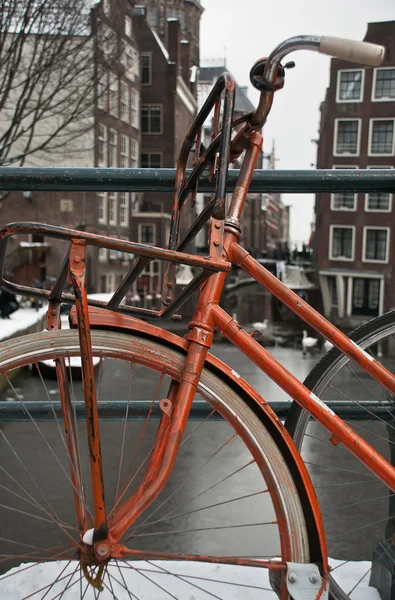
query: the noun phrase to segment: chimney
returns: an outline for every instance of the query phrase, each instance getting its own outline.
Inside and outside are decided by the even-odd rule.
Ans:
[[[191,64],[190,57],[191,51],[189,42],[186,40],[181,40],[181,73],[184,81],[189,87],[190,77],[190,70]]]
[[[180,25],[178,19],[168,19],[168,44],[169,60],[176,64],[176,69],[177,73],[180,66]]]

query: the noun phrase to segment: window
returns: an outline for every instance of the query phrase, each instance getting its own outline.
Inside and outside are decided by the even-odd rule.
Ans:
[[[137,141],[135,139],[131,138],[130,143],[131,141],[130,156],[130,167],[133,168],[137,168],[138,166],[139,145]]]
[[[142,105],[141,127],[143,133],[160,134],[162,129],[162,106],[158,105]]]
[[[335,260],[353,260],[354,256],[354,227],[338,226],[331,226],[330,231],[330,259]]]
[[[100,262],[106,262],[107,260],[107,248],[100,247],[98,257]]]
[[[114,225],[118,224],[117,223],[117,205],[117,193],[115,192],[110,192],[109,195],[109,224]]]
[[[102,192],[98,193],[98,222],[102,224],[106,224],[107,222],[107,193],[105,192]]]
[[[139,59],[137,51],[131,46],[127,44],[125,44],[123,52],[121,61],[125,68],[125,75],[129,80],[134,81],[135,77],[138,73],[139,65]]]
[[[150,54],[141,54],[141,85],[151,85],[151,71],[152,55]]]
[[[346,210],[355,211],[356,209],[357,194],[353,192],[340,192],[331,195],[331,210]],[[344,165],[346,166],[333,166],[333,169],[355,169],[358,167],[354,166]]]
[[[121,134],[120,139],[120,167],[123,168],[128,168],[129,158],[129,138],[126,136]]]
[[[344,120],[337,119],[335,122],[335,134],[334,155],[359,155],[359,150],[360,124],[360,119]]]
[[[132,21],[130,17],[126,16],[125,17],[125,35],[131,38],[132,36]]]
[[[143,153],[141,156],[141,167],[144,168],[161,168],[162,164],[162,154],[160,153]]]
[[[139,109],[139,97],[137,92],[133,89],[131,91],[131,125],[137,129],[139,128],[139,117],[138,113]]]
[[[107,129],[104,125],[100,124],[98,126],[98,165],[101,167],[107,167]]]
[[[157,7],[148,7],[146,10],[146,14],[148,23],[151,27],[155,28],[157,26],[158,22],[158,16]]]
[[[109,167],[117,167],[117,153],[118,135],[116,131],[110,128],[109,133],[109,138],[108,157]]]
[[[395,68],[391,67],[392,68],[383,68],[375,69],[374,74],[373,88],[374,92],[372,99],[374,101],[382,101],[395,100]]]
[[[359,69],[357,70],[343,70],[338,72],[337,87],[337,102],[361,102],[363,97],[363,92],[364,70]]]
[[[363,236],[363,260],[369,262],[371,261],[388,262],[389,236],[389,228],[378,228],[364,227]]]
[[[140,224],[139,227],[139,242],[141,243],[150,244],[154,244],[155,242],[155,226],[152,224]]]
[[[120,117],[124,122],[129,123],[129,88],[127,84],[121,82],[121,86],[120,107]]]
[[[119,222],[121,226],[128,226],[129,224],[129,218],[128,220],[129,212],[129,194],[126,192],[120,192],[119,201]]]
[[[381,280],[377,278],[373,279],[363,278],[353,278],[352,297],[352,314],[357,315],[376,316],[379,314],[380,294]]]
[[[108,17],[110,16],[110,11],[111,7],[110,0],[103,0],[103,10],[104,14]]]
[[[115,117],[118,117],[118,82],[116,76],[110,74],[109,93],[109,113]]]
[[[98,107],[103,110],[107,110],[107,86],[106,77],[103,75],[100,79],[98,83],[97,91],[97,95]]]
[[[114,273],[111,273],[107,274],[103,274],[101,278],[101,282],[102,292],[109,293],[114,292],[115,290],[115,275]]]
[[[380,192],[373,192],[365,195],[365,211],[374,211],[391,212],[392,208],[392,196],[390,193]],[[381,169],[390,169],[393,167],[385,166],[373,166],[366,168]]]
[[[337,292],[336,277],[334,276],[329,276],[328,278],[328,282],[329,290],[331,298],[331,303],[332,307],[338,307]]]
[[[369,155],[394,155],[394,119],[370,119],[369,142]]]

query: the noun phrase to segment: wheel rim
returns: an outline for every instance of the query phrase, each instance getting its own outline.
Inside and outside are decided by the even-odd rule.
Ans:
[[[293,407],[290,427],[294,440],[307,464],[320,502],[327,533],[329,555],[337,560],[331,573],[331,595],[333,599],[359,598],[368,583],[380,586],[374,571],[372,580],[371,560],[374,552],[379,561],[384,554],[380,541],[390,545],[392,535],[389,535],[388,512],[389,490],[344,449],[339,450],[329,442],[330,435],[315,422],[309,422],[309,416],[298,407]],[[305,384],[323,400],[340,399],[360,405],[362,400],[375,400],[379,406],[387,408],[387,392],[333,348],[306,379]],[[361,348],[365,349],[393,372],[394,341],[395,329],[394,316],[387,315],[349,335]],[[392,422],[388,425],[379,418],[374,418],[365,407],[367,420],[359,422],[349,421],[350,425],[375,448],[389,459],[389,449],[394,447],[395,406],[390,408]],[[333,483],[333,490],[328,495],[323,482],[324,472]],[[341,570],[350,569],[351,562],[356,576],[348,582]],[[335,485],[337,497],[331,507],[324,497],[329,495],[333,498]]]
[[[291,517],[283,508],[285,490],[278,490],[278,497],[274,498],[271,465],[262,451],[257,453],[256,448],[262,446],[260,427],[249,415],[250,411],[245,407],[248,418],[244,425],[244,434],[240,428],[240,407],[234,403],[225,408],[217,404],[223,401],[212,387],[213,375],[208,374],[202,382],[200,393],[216,408],[221,410],[233,424],[238,423],[237,436],[228,422],[214,421],[212,415],[204,423],[191,423],[187,428],[185,442],[180,459],[180,469],[174,476],[170,489],[154,503],[148,515],[143,514],[141,519],[135,524],[133,534],[133,548],[144,547],[155,539],[155,551],[174,551],[203,554],[273,558],[280,553],[280,536],[290,538],[283,546],[294,544],[290,551],[299,562],[309,560],[305,532],[299,533],[300,539],[295,545],[289,532],[301,525],[294,520],[302,518],[300,506]],[[167,376],[176,377],[179,367],[175,361],[169,360],[164,370],[159,368],[164,355],[158,356],[157,347],[143,340],[140,349],[136,348],[136,339],[132,350],[128,353],[123,349],[123,358],[129,359],[120,361],[112,358],[117,347],[103,344],[109,338],[100,338],[100,343],[94,345],[95,355],[100,354],[102,358],[98,365],[98,389],[99,401],[107,394],[112,395],[116,382],[122,380],[129,395],[132,381],[144,401],[159,401],[168,387]],[[110,486],[107,480],[106,492],[108,507],[113,506],[123,491],[125,472],[130,471],[129,465],[122,461],[122,468],[115,472],[116,458],[134,455],[137,474],[134,482],[138,480],[139,465],[149,456],[153,438],[152,422],[141,421],[138,428],[135,422],[127,422],[126,429],[116,422],[107,423],[101,434],[104,459],[109,459],[104,468],[106,472],[114,473]],[[141,586],[142,582],[156,589],[156,598],[163,583],[155,579],[164,580],[169,575],[167,566],[155,560],[155,567],[146,562],[145,567],[149,572],[154,568],[160,573],[153,574],[130,568],[130,564],[110,564],[106,569],[107,593],[117,596],[117,588]],[[13,455],[30,487],[24,482],[24,490],[14,482],[11,486],[8,470],[3,473],[3,491],[14,499],[19,510],[25,510],[28,496],[35,485],[15,457],[15,453],[19,456],[22,449],[18,444],[22,425],[9,424],[1,430],[1,444]],[[63,457],[56,460],[50,448],[60,451],[62,443],[54,444],[60,434],[62,422],[39,425],[44,437],[33,424],[35,436],[42,443],[40,452],[29,440],[29,462],[24,467],[37,478],[32,464],[45,449],[49,459],[57,465],[63,464],[62,480],[64,488],[67,468],[66,454],[63,447]],[[25,348],[23,357],[17,359],[0,353],[2,370],[28,363],[32,358],[31,352],[35,352],[35,360],[49,360],[57,350],[50,347],[46,350]],[[61,563],[57,577],[75,591],[86,579],[82,577],[79,566],[71,577],[72,564]],[[53,402],[56,397],[41,361],[35,377],[42,391],[42,397]],[[18,383],[21,373],[17,377],[11,378],[3,395],[12,392],[14,399],[26,406],[28,399],[26,385],[23,391]],[[31,545],[42,549],[42,539],[53,549],[51,558],[65,559],[64,551],[54,538],[45,533],[37,547],[37,536]],[[69,521],[63,510],[57,518],[63,525],[51,523],[50,527],[67,538]],[[176,576],[177,583],[192,586],[195,590],[201,588],[203,579],[191,582],[183,571]],[[70,378],[73,382],[74,400],[78,400],[79,391],[73,368],[68,364]],[[29,504],[30,521],[39,516],[47,518],[48,514]],[[289,521],[279,527],[273,505],[273,500],[278,513],[279,506]],[[87,462],[82,446],[81,430],[79,432],[82,471],[86,474]],[[37,558],[37,550],[31,548],[28,552],[24,549],[23,561]],[[269,593],[270,584],[263,585],[261,577],[260,584],[254,583],[252,587],[265,589]],[[73,356],[75,346],[67,344],[66,357]],[[45,506],[46,500],[41,497],[40,501],[51,515],[56,506]],[[270,481],[270,493],[267,484],[263,485],[262,472],[266,473],[266,481]],[[266,551],[262,553],[262,536],[266,538]],[[37,390],[34,386],[29,393],[37,399]],[[151,365],[150,377],[141,375]],[[122,442],[114,453],[114,440]],[[90,568],[91,575],[97,578],[97,569]],[[73,492],[69,476],[68,480],[69,496]],[[137,429],[144,430],[144,437],[138,437]],[[15,528],[15,523],[10,519],[11,533]],[[49,590],[46,583],[41,597]],[[9,504],[3,511],[13,512]],[[3,559],[3,574],[8,565]],[[128,373],[120,373],[126,364]],[[15,485],[19,494],[24,500],[15,495]],[[65,343],[71,335],[65,332]],[[78,430],[83,429],[83,423],[78,423]],[[19,542],[7,534],[5,538]],[[9,582],[0,579],[0,586]],[[49,592],[55,596],[55,586]],[[32,598],[41,598],[40,592]],[[243,509],[237,508],[242,500]],[[135,581],[137,572],[140,585]],[[91,585],[88,591],[95,593]],[[207,544],[212,550],[207,553]],[[115,587],[112,593],[110,582]],[[250,447],[248,453],[244,443]],[[200,452],[200,463],[196,458]]]

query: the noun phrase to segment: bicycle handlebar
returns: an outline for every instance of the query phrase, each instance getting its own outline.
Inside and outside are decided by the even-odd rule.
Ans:
[[[261,98],[258,106],[251,118],[251,124],[254,128],[263,126],[271,107],[273,94],[275,90],[275,85],[281,60],[287,55],[293,51],[302,49],[315,51],[344,60],[369,66],[381,66],[385,55],[385,49],[383,46],[369,43],[328,36],[322,36],[302,35],[287,39],[276,47],[269,56],[265,65],[263,78],[270,88],[261,93]]]
[[[322,36],[318,52],[324,54],[332,56],[350,62],[363,64],[369,66],[380,66],[384,60],[385,50],[383,46],[370,43],[357,41],[334,37],[326,36]]]

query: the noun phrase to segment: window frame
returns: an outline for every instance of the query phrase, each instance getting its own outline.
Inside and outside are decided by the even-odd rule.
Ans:
[[[141,133],[144,135],[163,135],[163,106],[162,104],[154,103],[148,103],[146,104],[142,104],[140,113],[141,119]],[[159,108],[160,108],[160,131],[155,132],[149,131],[144,131],[142,126],[143,114],[143,110],[145,107],[150,108],[154,107]],[[149,121],[151,124],[151,118],[149,115]]]
[[[98,203],[98,219],[97,219],[99,224],[107,224],[108,215],[107,210],[108,205],[107,202],[107,192],[99,192],[97,193]],[[100,218],[100,213],[102,209],[102,211],[104,216]],[[102,207],[100,206],[101,202],[102,200]]]
[[[118,79],[116,75],[109,73],[109,95],[108,110],[109,114],[115,118],[119,118],[119,92]],[[115,103],[112,102],[113,95],[114,93]]]
[[[377,209],[369,208],[369,198],[370,194],[368,193],[365,194],[365,201],[364,208],[365,212],[380,213],[392,213],[392,206],[393,194],[388,191],[389,200],[388,209]],[[393,169],[393,166],[381,165],[375,165],[371,166],[367,166],[366,169]]]
[[[352,69],[342,69],[338,70],[337,74],[336,93],[336,103],[359,103],[363,102],[364,93],[365,73],[365,69],[360,69],[356,68]],[[349,100],[340,98],[340,86],[341,74],[347,72],[356,72],[358,71],[362,71],[361,84],[361,91],[359,99],[353,99]]]
[[[119,164],[120,168],[128,168],[129,166],[129,138],[128,136],[124,134],[120,134],[120,159]],[[122,148],[123,144],[121,143],[125,140],[126,140],[125,145],[125,149]]]
[[[356,227],[357,226],[353,225],[331,224],[329,231],[329,254],[328,256],[329,260],[334,261],[353,262],[355,259],[355,245],[356,231]],[[346,257],[334,257],[332,253],[333,245],[333,232],[335,228],[338,229],[352,229],[352,250],[350,258]]]
[[[119,225],[123,227],[128,227],[129,225],[129,193],[127,192],[119,192]],[[121,218],[122,210],[126,211],[125,212],[125,218],[123,219]],[[125,202],[124,206],[121,201],[123,195],[124,195]]]
[[[118,166],[118,133],[117,129],[109,128],[108,133],[108,167],[111,168],[117,168]],[[111,164],[112,161],[111,158],[114,150],[115,164]],[[111,138],[112,134],[114,137],[115,143],[111,143]]]
[[[104,247],[99,247],[98,252],[98,260],[100,263],[104,263],[108,261],[108,249]]]
[[[129,112],[130,108],[130,93],[129,86],[126,82],[120,81],[120,109],[119,116],[120,120],[128,124],[130,120]],[[123,97],[123,93],[126,89],[126,94],[124,99]],[[123,106],[124,108],[125,116],[122,115],[123,111]],[[126,102],[125,100],[126,97]]]
[[[142,152],[141,155],[141,163],[140,161],[141,168],[154,168],[154,169],[158,168],[163,168],[163,153],[161,152]],[[144,167],[143,165],[143,161],[142,157],[145,155],[146,155],[150,157],[153,155],[158,155],[160,158],[160,166],[158,167],[153,167],[150,160],[149,161],[149,165],[148,167]]]
[[[391,229],[390,227],[368,225],[363,227],[362,252],[362,262],[366,263],[381,264],[388,264],[389,258],[390,241]],[[367,230],[383,230],[387,231],[385,259],[374,259],[366,258]]]
[[[117,225],[117,205],[118,197],[117,192],[108,192],[108,224],[111,225]],[[114,216],[113,220],[110,216],[111,214],[111,203],[114,202]]]
[[[133,30],[132,29],[132,19],[127,15],[125,15],[124,22],[124,26],[125,34],[128,38],[132,39],[133,35],[132,37]]]
[[[138,130],[140,129],[139,106],[139,94],[134,88],[130,88],[130,123],[134,128]],[[134,107],[134,98],[136,102]]]
[[[98,123],[98,138],[97,136],[98,144],[98,167],[107,167],[108,155],[108,150],[107,146],[108,136],[107,126],[101,123]],[[104,151],[103,154],[103,160],[100,159],[100,146],[102,142],[102,147]],[[103,128],[103,136],[100,135],[100,128]]]
[[[354,204],[353,208],[336,208],[334,205],[335,197],[338,193],[331,193],[330,200],[330,210],[336,212],[355,212],[357,209],[357,203],[358,193],[354,193]],[[332,169],[338,170],[351,169],[356,169],[360,168],[356,165],[332,165]],[[344,193],[343,191],[339,193]]]
[[[155,246],[156,244],[156,223],[148,222],[142,222],[138,224],[138,237],[139,243],[151,245]],[[153,229],[153,241],[151,242],[143,242],[142,239],[142,228],[146,226],[151,226]]]
[[[133,168],[138,168],[139,162],[139,141],[134,138],[130,138],[130,155],[129,153],[130,167]],[[136,153],[134,153],[134,148],[136,151]]]
[[[385,157],[394,156],[395,148],[395,118],[387,117],[373,117],[369,119],[368,147],[367,148],[367,156],[372,157]],[[371,148],[373,129],[373,123],[380,121],[393,121],[393,132],[392,145],[392,149],[391,153],[372,153]]]
[[[103,73],[101,77],[99,78],[97,86],[97,105],[99,109],[108,112],[108,73]],[[101,90],[102,87],[102,92]]]
[[[395,102],[395,97],[393,98],[386,97],[384,98],[376,98],[375,96],[377,77],[377,72],[379,71],[390,70],[394,70],[395,72],[395,65],[391,65],[393,66],[382,67],[378,67],[373,69],[373,77],[372,84],[371,101],[374,102]]]
[[[362,118],[335,118],[334,123],[334,129],[333,152],[333,156],[338,157],[356,157],[360,155],[361,130],[362,128]],[[345,152],[341,153],[337,153],[338,130],[338,126],[339,122],[349,122],[354,121],[358,123],[357,149],[356,153]]]
[[[142,52],[140,55],[140,82],[141,86],[151,86],[152,84],[152,52]],[[144,57],[148,57],[149,61],[148,70],[148,82],[143,82],[143,78],[142,74],[143,68],[143,58],[146,58]]]

